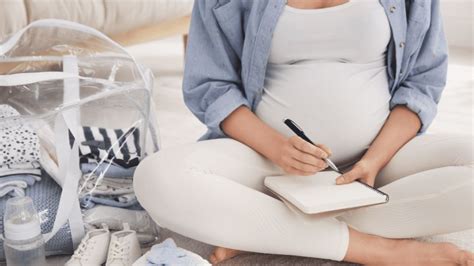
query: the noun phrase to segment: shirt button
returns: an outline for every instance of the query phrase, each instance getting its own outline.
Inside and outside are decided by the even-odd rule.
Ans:
[[[405,46],[405,42],[400,42],[400,45],[399,43],[400,48],[404,48]]]
[[[395,12],[396,8],[396,6],[391,6],[390,8],[390,12],[393,13]]]

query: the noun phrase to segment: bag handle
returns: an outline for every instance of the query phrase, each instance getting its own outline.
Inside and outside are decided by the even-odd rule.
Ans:
[[[148,82],[142,68],[138,65],[135,58],[131,55],[119,44],[103,33],[93,28],[74,22],[65,20],[55,19],[43,19],[41,20],[37,20],[31,23],[19,31],[10,38],[7,41],[0,45],[0,59],[18,43],[21,37],[25,32],[31,28],[36,27],[54,27],[68,29],[90,34],[107,41],[113,45],[116,48],[121,51],[129,57],[137,67],[138,72],[149,89],[151,90],[152,88]]]
[[[53,80],[57,80],[76,77],[75,75],[67,73],[61,72],[36,72],[34,73],[20,73],[8,75],[0,75],[0,86],[17,86],[24,85]]]
[[[78,202],[77,190],[80,178],[82,173],[79,168],[79,149],[77,141],[74,142],[72,148],[70,148],[69,139],[69,131],[72,135],[76,135],[73,129],[69,129],[63,113],[59,113],[55,121],[55,130],[57,153],[59,168],[59,175],[64,177],[63,182],[59,205],[56,214],[55,220],[51,232],[44,235],[46,242],[50,240],[61,228],[66,222],[70,216],[74,202]]]
[[[64,103],[80,101],[80,91],[79,74],[78,60],[76,56],[68,55],[63,57],[63,72],[71,74],[77,77],[68,78],[64,80],[63,99]],[[74,199],[68,220],[74,249],[79,244],[85,233],[82,216],[79,203],[77,187],[79,182],[77,179],[76,190],[70,192],[77,196]],[[72,129],[73,134],[75,138],[75,143],[79,144],[77,138],[79,130],[82,128],[81,123],[80,105],[79,105],[64,112],[66,124],[68,124],[68,128]],[[80,175],[78,179],[80,179],[82,175],[79,164],[79,160],[74,163],[74,165],[68,166],[76,168],[75,171],[79,168]],[[77,150],[71,150],[71,152],[77,152],[79,155],[79,146]]]
[[[85,233],[82,221],[78,197],[78,189],[79,181],[82,175],[79,164],[79,156],[78,131],[81,127],[80,118],[80,107],[79,106],[64,111],[57,116],[55,123],[55,129],[57,153],[59,168],[59,176],[64,177],[60,201],[52,231],[45,236],[46,241],[50,240],[68,220],[74,248],[80,242]],[[72,74],[73,78],[64,79],[63,101],[68,102],[78,100],[80,96],[79,80],[73,76],[77,76],[78,70],[77,58],[74,56],[65,56],[63,59],[63,71]],[[69,133],[73,134],[74,140],[72,148],[70,148],[69,139]]]
[[[103,33],[93,28],[74,22],[65,20],[57,19],[43,19],[34,21],[16,33],[11,37],[7,41],[0,45],[0,56],[4,55],[14,47],[19,41],[19,40],[24,33],[31,28],[38,27],[54,27],[68,29],[90,34],[107,41],[120,50],[129,56],[134,59],[123,47]]]

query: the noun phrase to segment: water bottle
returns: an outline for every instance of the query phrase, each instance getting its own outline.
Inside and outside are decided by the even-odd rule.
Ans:
[[[4,218],[4,234],[5,238],[4,245],[5,254],[8,266],[39,266],[46,265],[44,244],[44,239],[42,234],[38,215],[31,198],[27,197],[18,197],[7,200]]]

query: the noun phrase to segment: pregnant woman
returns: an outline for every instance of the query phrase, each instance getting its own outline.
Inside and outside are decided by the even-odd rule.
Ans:
[[[208,131],[199,142],[160,151],[144,160],[135,174],[135,189],[141,203],[159,224],[183,235],[217,246],[210,260],[217,263],[244,251],[312,257],[374,265],[465,265],[474,263],[472,254],[448,243],[423,243],[410,238],[453,232],[472,228],[473,190],[471,137],[424,134],[434,117],[446,81],[447,63],[447,47],[441,20],[438,0],[197,0],[193,11],[183,86],[185,102],[191,111],[208,127]],[[325,157],[330,157],[344,173],[337,180],[338,185],[359,180],[390,194],[390,203],[318,215],[302,215],[294,212],[264,188],[263,179],[270,175],[312,175],[327,168]],[[321,144],[312,145],[295,136],[281,121],[289,117],[303,127],[307,136]]]

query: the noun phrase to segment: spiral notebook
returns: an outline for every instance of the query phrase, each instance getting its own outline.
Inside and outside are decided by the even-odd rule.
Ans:
[[[335,180],[340,174],[334,171],[323,171],[311,176],[269,176],[265,178],[264,183],[271,191],[296,207],[306,214],[313,214],[337,210],[385,203],[389,201],[389,196],[383,192],[358,181],[342,185],[336,185]]]

